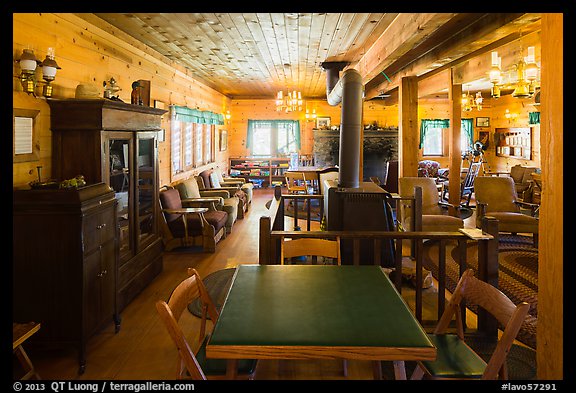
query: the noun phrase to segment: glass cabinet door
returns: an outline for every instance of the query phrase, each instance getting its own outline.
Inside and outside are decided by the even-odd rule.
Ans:
[[[136,222],[137,230],[137,238],[138,248],[141,249],[157,238],[158,231],[157,218],[158,203],[157,198],[158,188],[156,178],[157,153],[156,144],[156,132],[141,132],[137,134],[137,178],[136,190],[137,214]]]
[[[120,260],[125,261],[134,254],[132,238],[133,227],[132,220],[132,210],[133,199],[132,194],[131,173],[133,170],[133,158],[132,136],[128,133],[114,133],[109,135],[107,142],[107,168],[109,176],[108,183],[110,187],[114,190],[116,198],[118,202],[117,209],[117,213],[119,229],[119,236]]]

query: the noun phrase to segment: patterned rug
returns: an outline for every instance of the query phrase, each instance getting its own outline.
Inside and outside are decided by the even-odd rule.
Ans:
[[[217,310],[220,311],[224,302],[232,282],[232,278],[237,268],[228,268],[216,271],[203,278],[203,281],[211,298],[214,303]],[[201,318],[202,314],[202,305],[200,300],[196,299],[188,305],[188,310],[194,315]],[[211,319],[208,315],[207,319]]]
[[[517,339],[531,348],[536,348],[537,302],[538,285],[537,281],[538,261],[538,249],[533,247],[532,238],[528,236],[499,235],[499,289],[511,299],[516,304],[524,301],[530,304],[530,309],[527,317],[518,335]],[[455,289],[459,276],[459,268],[456,262],[457,258],[456,242],[449,242],[446,249],[446,287],[451,292]],[[438,241],[426,241],[423,248],[423,267],[433,272],[433,277],[438,278]],[[478,266],[478,252],[476,243],[469,241],[467,249],[467,260],[468,266],[476,271]],[[474,307],[470,307],[472,311],[476,311]]]

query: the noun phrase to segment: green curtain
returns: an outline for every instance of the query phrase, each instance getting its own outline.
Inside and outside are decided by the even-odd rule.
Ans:
[[[461,120],[461,126],[463,131],[467,134],[468,144],[471,147],[473,144],[473,137],[474,133],[473,128],[473,119],[471,118],[464,118],[462,119]]]
[[[253,133],[254,127],[257,121],[258,120],[253,120],[249,119],[248,122],[247,131],[246,144],[246,148],[250,149],[252,147]]]
[[[197,109],[190,108],[183,106],[172,105],[171,107],[172,113],[175,119],[179,121],[193,123],[205,124],[224,125],[224,117],[222,114],[218,114],[211,111],[201,111]]]
[[[427,131],[428,129],[435,128],[449,128],[450,124],[449,119],[421,119],[420,136],[420,143],[419,148],[423,148],[423,145]],[[461,128],[466,134],[469,142],[469,146],[472,146],[473,142],[473,119],[469,118],[465,118],[461,119]]]
[[[529,112],[529,124],[540,124],[540,112]]]

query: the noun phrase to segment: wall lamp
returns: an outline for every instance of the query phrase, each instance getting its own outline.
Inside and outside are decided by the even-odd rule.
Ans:
[[[19,62],[21,70],[20,76],[19,76],[24,92],[35,95],[35,89],[37,84],[36,75],[37,66],[42,66],[42,77],[44,81],[43,94],[44,97],[51,97],[53,90],[51,84],[54,80],[58,69],[61,69],[55,61],[54,48],[48,47],[46,58],[41,62],[36,59],[33,49],[24,49],[20,58],[17,62]]]

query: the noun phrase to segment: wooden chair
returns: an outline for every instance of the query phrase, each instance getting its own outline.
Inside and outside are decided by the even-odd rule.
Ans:
[[[188,271],[189,277],[182,281],[175,289],[167,302],[160,300],[156,302],[156,308],[162,322],[166,328],[178,351],[177,379],[192,379],[196,380],[217,379],[224,379],[226,375],[227,360],[223,359],[207,359],[205,355],[205,347],[209,337],[206,333],[206,318],[208,314],[213,324],[217,321],[219,314],[210,297],[197,271],[190,267]],[[184,333],[179,323],[181,315],[191,302],[199,297],[202,301],[202,317],[198,340],[197,349],[193,350]],[[242,379],[252,379],[255,371],[256,360],[240,360],[238,364],[238,376]]]
[[[466,201],[462,204],[469,208],[471,197],[474,192],[474,186],[475,180],[479,173],[483,163],[482,161],[477,161],[475,162],[471,162],[467,172],[464,178],[461,182],[460,189],[460,200],[464,199]],[[449,185],[449,181],[444,181],[442,188],[442,199],[447,202],[448,199]]]
[[[507,379],[506,358],[511,347],[530,308],[529,304],[525,302],[516,305],[504,294],[496,288],[474,277],[472,269],[467,269],[462,276],[450,300],[433,333],[429,335],[437,350],[437,359],[433,361],[419,361],[410,379],[421,379],[425,377],[433,379]],[[503,333],[499,340],[493,353],[487,363],[465,343],[460,304],[464,299],[469,304],[476,304],[494,316],[504,328]],[[456,316],[457,334],[447,334],[447,329],[454,315]]]
[[[305,176],[303,172],[287,172],[285,175],[285,179],[288,193],[293,194],[308,194],[308,184],[306,180]]]
[[[340,237],[338,236],[333,240],[314,238],[303,238],[287,240],[283,235],[281,239],[280,253],[281,257],[281,264],[285,264],[285,259],[297,257],[307,256],[331,258],[336,261],[336,265],[341,265],[340,246]],[[315,263],[315,258],[312,262]]]

